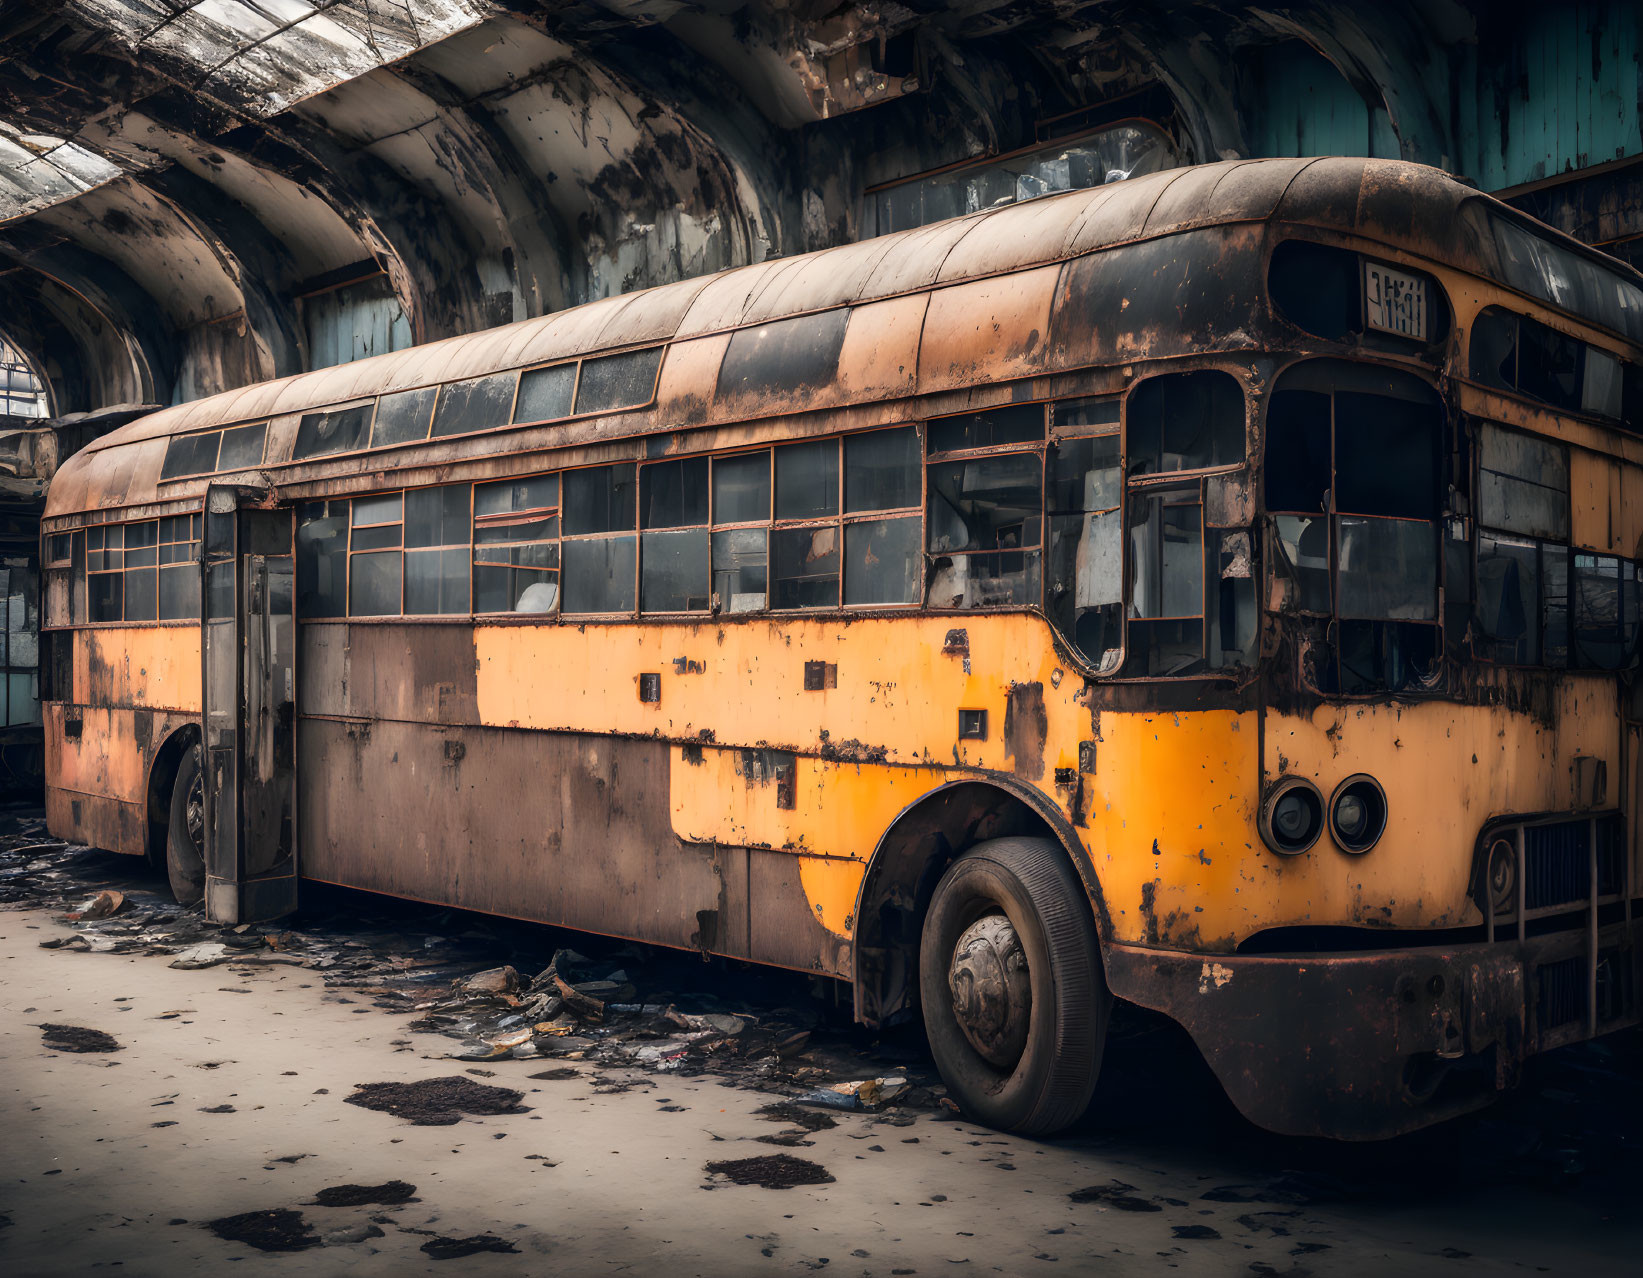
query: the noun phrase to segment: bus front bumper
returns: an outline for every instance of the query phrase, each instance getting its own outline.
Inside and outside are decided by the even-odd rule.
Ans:
[[[1519,941],[1329,953],[1208,956],[1113,944],[1105,950],[1107,980],[1115,996],[1170,1016],[1189,1032],[1233,1102],[1253,1122],[1278,1133],[1360,1140],[1384,1139],[1480,1107],[1515,1080],[1526,1057],[1637,1022],[1643,972],[1643,918],[1597,929],[1560,932]]]

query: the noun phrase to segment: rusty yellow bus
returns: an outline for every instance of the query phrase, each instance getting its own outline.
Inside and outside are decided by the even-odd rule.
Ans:
[[[1241,1111],[1277,1131],[1380,1138],[1483,1104],[1534,1054],[1638,1019],[1639,556],[1643,553],[1643,279],[1433,169],[1337,157],[1183,168],[597,302],[522,323],[185,403],[132,422],[64,463],[45,514],[47,804],[53,834],[163,864],[177,893],[224,922],[278,917],[313,880],[801,970],[848,983],[864,1023],[922,1016],[941,1075],[972,1117],[1026,1134],[1056,1131],[1088,1107],[1114,998],[1160,1011],[1185,1026]]]

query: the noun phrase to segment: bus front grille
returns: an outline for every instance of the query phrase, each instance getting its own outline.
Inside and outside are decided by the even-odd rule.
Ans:
[[[1542,965],[1535,970],[1536,992],[1536,1024],[1541,1033],[1583,1020],[1586,1014],[1587,976],[1587,959],[1583,956],[1577,955]]]
[[[1624,890],[1623,819],[1617,814],[1592,820],[1583,818],[1524,827],[1525,880],[1524,887],[1526,909],[1533,910],[1587,902],[1593,896],[1591,842],[1596,839],[1597,898],[1619,895]]]

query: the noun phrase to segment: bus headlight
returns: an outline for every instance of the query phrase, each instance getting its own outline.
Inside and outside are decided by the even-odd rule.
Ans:
[[[1260,831],[1264,840],[1273,851],[1286,856],[1294,856],[1306,852],[1316,841],[1322,831],[1324,811],[1322,796],[1312,783],[1302,778],[1290,777],[1282,779],[1274,786],[1262,808],[1260,823]]]
[[[1385,829],[1387,820],[1387,802],[1382,786],[1367,774],[1358,774],[1343,781],[1337,788],[1331,801],[1331,827],[1335,841],[1345,852],[1361,854],[1371,849],[1378,841]]]

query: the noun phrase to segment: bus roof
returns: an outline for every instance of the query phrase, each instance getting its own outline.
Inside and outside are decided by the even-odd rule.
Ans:
[[[1173,169],[1100,187],[1066,192],[790,258],[781,258],[596,301],[537,318],[236,389],[154,412],[120,428],[65,461],[59,481],[82,469],[68,484],[54,483],[47,504],[47,518],[92,506],[122,506],[160,499],[158,492],[132,493],[113,471],[130,467],[132,445],[235,423],[261,421],[409,389],[612,351],[717,334],[802,314],[864,303],[1047,265],[1106,249],[1204,227],[1271,220],[1354,233],[1505,280],[1484,219],[1462,215],[1469,200],[1516,218],[1504,206],[1434,168],[1399,161],[1327,157],[1239,160]],[[1585,269],[1635,281],[1637,274],[1562,235],[1523,220],[1537,235],[1581,256]]]

